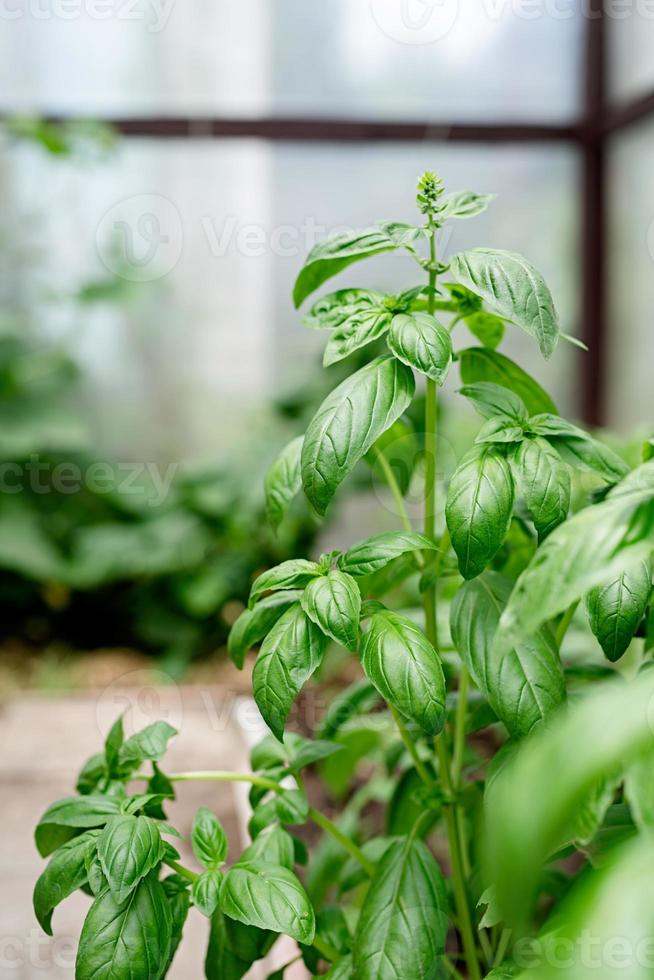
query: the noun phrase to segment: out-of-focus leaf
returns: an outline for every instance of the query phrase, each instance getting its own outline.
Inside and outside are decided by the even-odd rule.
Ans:
[[[654,695],[654,672],[647,671],[629,683],[616,680],[597,685],[592,693],[583,697],[558,718],[557,724],[542,730],[521,744],[488,784],[486,806],[487,830],[486,858],[490,881],[495,885],[499,904],[506,921],[522,927],[529,916],[540,870],[550,854],[572,835],[578,810],[602,780],[611,779],[620,766],[626,765],[651,743],[651,706]]]

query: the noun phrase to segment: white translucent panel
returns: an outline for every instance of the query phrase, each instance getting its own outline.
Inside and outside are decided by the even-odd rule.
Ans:
[[[654,430],[654,187],[651,179],[654,166],[654,120],[614,139],[610,152],[609,273],[610,294],[607,363],[608,422],[625,432],[644,431],[649,437]]]
[[[577,224],[577,157],[566,147],[485,148],[439,144],[333,146],[200,141],[124,141],[113,158],[76,164],[23,147],[6,155],[2,170],[6,205],[2,220],[10,252],[16,256],[8,289],[17,301],[31,303],[42,326],[67,337],[89,373],[89,400],[99,427],[99,443],[112,451],[186,457],[242,445],[243,433],[265,421],[270,398],[281,390],[306,383],[318,373],[324,334],[304,328],[290,298],[294,278],[314,240],[341,226],[364,226],[378,218],[417,219],[414,203],[416,176],[427,167],[437,169],[451,189],[469,188],[499,193],[486,215],[457,223],[450,238],[440,240],[441,254],[479,244],[522,251],[548,277],[566,330],[576,332]],[[565,346],[546,364],[529,336],[511,327],[506,350],[545,383],[567,412],[576,410],[575,354]],[[391,290],[419,283],[425,275],[410,257],[382,256],[347,269],[332,284],[374,285]],[[117,300],[79,307],[65,299],[83,285],[109,279],[113,273],[128,288]],[[462,330],[461,345],[474,342]]]
[[[124,114],[160,113],[257,115],[266,113],[468,120],[511,119],[563,120],[578,114],[583,17],[577,5],[489,0],[342,0],[310,4],[305,0],[119,0],[108,13],[106,0],[51,0],[37,17],[38,0],[28,0],[25,5],[16,4],[16,18],[0,18],[0,104],[3,109]]]
[[[612,100],[622,102],[637,98],[654,90],[654,2],[650,0],[634,0],[634,3],[616,3],[616,9],[620,9],[618,16],[614,15],[607,18],[609,93]]]

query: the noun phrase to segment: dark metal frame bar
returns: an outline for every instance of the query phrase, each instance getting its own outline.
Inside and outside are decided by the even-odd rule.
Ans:
[[[602,15],[603,0],[591,0],[586,40],[585,73],[585,132],[582,144],[581,301],[582,317],[581,330],[583,338],[589,349],[584,358],[584,370],[581,379],[580,409],[585,421],[594,425],[600,425],[604,419],[603,390],[606,339],[606,303],[607,297],[605,285],[606,249],[606,191],[605,138],[602,130],[606,90],[606,40],[605,21]]]
[[[581,138],[581,127],[573,125],[519,124],[509,123],[489,124],[433,123],[323,118],[279,117],[256,118],[167,117],[155,118],[106,119],[108,123],[124,136],[154,138],[257,138],[271,141],[330,142],[411,141],[442,140],[477,143],[553,141],[575,140]],[[65,121],[61,116],[52,121]]]
[[[582,158],[581,178],[582,182],[581,278],[582,312],[581,335],[590,349],[583,362],[585,368],[581,381],[581,409],[586,422],[597,425],[604,421],[603,391],[605,372],[606,324],[606,148],[608,140],[626,127],[654,114],[654,91],[620,107],[608,107],[606,97],[606,18],[603,11],[603,0],[590,0],[586,21],[585,81],[585,105],[582,119],[572,125],[553,125],[504,123],[482,124],[441,123],[283,117],[251,118],[200,118],[180,117],[105,119],[123,136],[149,138],[257,138],[272,141],[326,142],[417,141],[447,141],[483,144],[502,143],[571,142],[579,148]]]

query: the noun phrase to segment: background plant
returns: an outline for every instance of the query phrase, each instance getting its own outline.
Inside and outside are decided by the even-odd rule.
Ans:
[[[231,620],[247,599],[251,578],[262,568],[309,549],[319,526],[306,506],[297,505],[277,535],[265,524],[263,495],[253,473],[218,460],[179,463],[172,455],[153,452],[146,465],[132,454],[122,461],[97,451],[88,378],[71,353],[71,337],[53,337],[38,319],[44,300],[61,315],[84,320],[98,307],[135,311],[132,315],[148,319],[148,286],[108,272],[82,283],[74,293],[64,295],[49,281],[40,285],[42,257],[17,244],[9,226],[0,227],[0,263],[3,269],[0,314],[0,605],[3,638],[38,652],[52,644],[85,649],[114,645],[162,655],[169,674],[180,674],[189,661],[224,646]],[[117,137],[108,126],[90,123],[55,123],[35,118],[7,119],[0,131],[1,137],[36,145],[50,156],[69,158],[80,164],[90,159],[99,167],[109,160]],[[278,431],[292,430],[312,399],[320,397],[310,373],[304,388],[273,407]],[[257,432],[250,434],[247,456],[259,462],[261,478],[265,468]]]
[[[76,977],[156,978],[166,975],[191,905],[210,919],[207,977],[241,977],[285,932],[312,973],[361,980],[410,980],[441,977],[582,976],[592,968],[580,940],[589,930],[602,955],[615,936],[627,936],[631,978],[651,975],[636,954],[653,926],[645,891],[651,865],[652,646],[651,553],[654,546],[654,460],[649,442],[634,470],[599,440],[559,416],[547,392],[497,349],[507,325],[528,331],[545,357],[552,355],[561,334],[551,294],[538,272],[518,254],[482,248],[440,259],[436,234],[446,221],[474,217],[490,203],[490,196],[465,192],[445,195],[439,179],[427,172],[418,183],[419,225],[391,222],[332,238],[313,249],[295,284],[297,306],[330,278],[356,262],[390,250],[410,253],[424,280],[395,296],[367,289],[344,289],[322,296],[309,311],[308,326],[329,330],[325,362],[343,361],[374,342],[383,347],[328,394],[304,433],[285,448],[265,480],[269,516],[277,526],[300,491],[320,516],[361,458],[371,458],[387,478],[402,526],[312,559],[290,559],[264,572],[253,581],[248,608],[232,628],[228,649],[238,667],[251,647],[260,646],[252,678],[255,699],[271,733],[251,754],[252,773],[208,772],[163,773],[160,764],[173,729],[161,721],[125,740],[120,718],[80,775],[76,796],[52,804],[36,828],[37,847],[50,861],[35,889],[36,916],[48,932],[56,903],[80,886],[94,897],[81,934]],[[227,868],[228,842],[214,814],[200,809],[191,833],[196,869],[187,868],[166,838],[177,834],[163,812],[178,783],[196,779],[251,783],[250,845]],[[301,689],[320,668],[330,643],[358,655],[364,677],[333,700],[309,740],[286,727]],[[477,435],[450,478],[446,496],[438,492],[438,390],[456,365],[461,374],[461,393],[483,419]],[[393,450],[395,435],[408,432],[417,376],[424,389],[423,462],[415,468]],[[605,655],[604,664],[585,662],[565,648],[584,614]],[[424,486],[424,528],[415,530],[403,502],[411,480]],[[311,801],[317,788],[310,766],[342,803],[334,817]],[[307,853],[305,826],[314,824],[324,835]],[[463,330],[473,333],[476,345],[457,344]],[[567,961],[556,960],[559,940],[566,940]]]

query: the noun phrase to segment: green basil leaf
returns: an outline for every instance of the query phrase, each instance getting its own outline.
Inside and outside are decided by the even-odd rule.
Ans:
[[[357,350],[382,337],[388,330],[391,324],[392,314],[387,308],[379,306],[373,306],[359,309],[341,323],[334,332],[326,346],[322,363],[326,367],[338,362]]]
[[[502,922],[502,918],[499,910],[497,904],[493,886],[489,886],[481,895],[477,903],[477,907],[486,906],[485,911],[479,923],[479,928],[492,928]],[[488,980],[487,976],[484,980]]]
[[[368,713],[378,701],[377,691],[368,680],[355,682],[334,697],[326,711],[316,730],[316,735],[321,739],[329,739],[335,737],[343,727],[353,718],[360,714]]]
[[[299,600],[302,594],[302,590],[283,590],[269,595],[259,600],[253,610],[245,609],[240,615],[233,625],[228,636],[227,649],[230,657],[238,669],[242,669],[247,652],[264,638],[281,616],[291,605]]]
[[[408,768],[396,783],[388,804],[386,816],[386,831],[389,836],[405,836],[412,831],[419,818],[422,818],[415,836],[425,839],[438,821],[440,815],[438,810],[433,808],[429,819],[425,819],[424,815],[427,808],[423,796],[425,789],[425,784],[415,768]],[[433,800],[435,794],[433,789],[429,789]],[[432,767],[427,767],[430,772]]]
[[[639,560],[609,581],[593,588],[586,597],[586,607],[590,626],[593,633],[598,640],[607,659],[614,662],[620,659],[628,648],[644,616],[652,589],[652,576],[649,560]]]
[[[170,824],[156,817],[157,821],[157,825],[162,836],[165,835],[170,835],[180,839],[182,838],[182,834]],[[167,857],[169,853],[168,848],[175,850],[169,842],[166,841]],[[146,813],[149,817],[152,814]]]
[[[391,356],[382,356],[370,362],[343,382],[327,397],[310,423],[305,436],[302,453],[302,477],[305,494],[318,512],[323,515],[338,486],[384,431],[398,419],[409,405],[414,394],[415,384],[411,370]]]
[[[384,699],[393,705],[404,717],[416,722],[427,734],[434,735],[442,730],[445,720],[445,683],[441,663],[437,653],[422,631],[410,619],[387,611],[373,614],[361,640],[361,660],[364,671]]]
[[[338,905],[328,905],[319,910],[316,916],[316,938],[332,948],[341,956],[349,954],[352,947],[352,939],[344,912]],[[305,965],[311,970],[312,974],[318,969],[319,963],[322,958],[315,947],[303,947],[302,955]]]
[[[439,222],[453,218],[464,219],[474,217],[485,211],[490,203],[496,198],[496,194],[481,194],[469,191],[458,191],[444,196],[439,203],[438,216]]]
[[[216,910],[211,920],[210,936],[205,963],[205,975],[208,980],[240,980],[250,970],[253,960],[242,958],[230,948],[226,926],[228,921],[220,910]]]
[[[87,880],[87,858],[96,853],[97,839],[101,831],[94,829],[85,832],[67,842],[55,851],[46,868],[39,878],[34,888],[33,903],[36,918],[43,929],[48,935],[52,935],[51,921],[54,908],[67,897],[83,885]]]
[[[107,772],[111,777],[117,773],[119,755],[120,749],[124,741],[124,735],[122,714],[114,723],[109,732],[105,741],[105,757]]]
[[[395,980],[399,977],[415,978],[436,976],[438,962],[444,951],[448,924],[448,899],[444,878],[435,859],[422,841],[410,836],[390,845],[377,867],[362,907],[354,942],[354,974],[358,980]]]
[[[580,511],[553,531],[538,549],[535,556],[517,581],[495,637],[495,644],[510,648],[535,632],[541,624],[569,607],[571,603],[640,559],[648,558],[654,542],[654,465],[653,461],[642,465],[610,491],[605,501]]]
[[[125,814],[112,817],[102,832],[98,842],[98,856],[105,876],[118,904],[124,902],[140,880],[162,861],[164,856],[164,845],[156,822],[148,817]]]
[[[224,876],[220,894],[220,905],[224,914],[240,922],[260,928],[286,934],[301,943],[312,944],[315,932],[315,918],[312,905],[303,887],[295,875],[285,867],[266,864],[260,861],[249,861],[233,865]]]
[[[351,954],[347,954],[339,959],[336,963],[331,966],[327,973],[322,975],[322,980],[354,980],[355,976],[354,969],[353,958]]]
[[[466,384],[487,381],[506,387],[519,396],[525,404],[530,415],[545,412],[557,413],[557,409],[551,398],[537,382],[512,360],[496,351],[484,348],[472,347],[458,353],[458,360],[462,381]]]
[[[121,803],[121,813],[137,815],[141,811],[145,813],[148,807],[156,807],[160,805],[165,796],[164,794],[154,793],[146,793],[142,794],[138,794],[124,798]],[[171,827],[166,829],[172,833],[181,836]]]
[[[170,898],[175,895],[184,892],[188,893],[190,885],[189,880],[181,875],[173,872],[161,881],[162,886],[167,897]]]
[[[177,734],[177,730],[164,721],[157,721],[132,736],[125,741],[120,749],[119,758],[121,766],[132,767],[146,761],[158,762],[166,752],[168,741]]]
[[[548,439],[561,455],[572,465],[601,475],[607,482],[614,483],[622,479],[629,471],[629,467],[617,454],[576,426],[557,416],[546,413],[532,417],[529,421],[529,430]]]
[[[537,437],[524,440],[517,448],[514,457],[520,491],[534,523],[540,541],[567,518],[570,506],[571,488],[571,479],[569,471],[554,448],[544,439]]]
[[[374,290],[366,289],[342,289],[325,295],[314,303],[307,316],[303,317],[304,324],[313,329],[336,329],[358,313],[367,311],[372,307],[381,307],[387,298],[385,294]]]
[[[380,753],[382,749],[382,736],[378,728],[371,727],[367,720],[362,719],[353,723],[340,733],[338,738],[343,747],[342,753],[332,759],[327,759],[321,769],[320,775],[331,795],[341,800],[350,789],[362,761]],[[353,832],[357,831],[358,827],[353,827]],[[379,694],[375,693],[379,703]]]
[[[580,804],[575,815],[569,839],[575,846],[586,848],[596,836],[600,829],[622,779],[622,775],[603,777]]]
[[[174,876],[170,876],[161,882],[168,901],[171,917],[171,942],[168,963],[169,967],[181,941],[183,931],[190,905],[190,896],[186,881],[181,887],[167,885]],[[167,975],[165,970],[163,976]]]
[[[453,305],[451,310],[458,313],[462,316],[467,316],[482,310],[483,303],[481,297],[464,286],[458,283],[444,283],[451,296]],[[449,304],[445,307],[449,309]]]
[[[168,861],[169,860],[179,860],[180,856],[179,852],[168,842],[164,840],[164,859]]]
[[[494,313],[522,328],[536,339],[543,357],[549,358],[555,350],[559,334],[558,318],[550,292],[543,278],[525,258],[515,253],[499,250],[479,248],[455,255],[450,259],[450,270],[454,278],[482,297]]]
[[[653,650],[654,650],[654,604],[650,603],[645,616],[644,643],[644,647],[643,652],[646,654]]]
[[[387,234],[392,242],[398,247],[402,247],[412,253],[415,253],[414,244],[419,239],[426,240],[427,234],[424,226],[417,226],[407,223],[390,220],[383,220],[376,223],[377,227]]]
[[[401,243],[383,228],[370,228],[359,231],[348,231],[331,236],[326,241],[320,242],[311,249],[305,263],[298,276],[293,289],[293,298],[296,308],[324,282],[346,268],[353,263],[400,247]]]
[[[288,767],[290,772],[295,773],[342,750],[343,747],[337,743],[325,740],[303,740],[301,745],[297,749],[293,751]]]
[[[108,777],[105,752],[93,754],[84,764],[79,772],[75,788],[80,795],[92,795]]]
[[[147,784],[148,793],[157,795],[161,802],[152,802],[146,806],[144,812],[149,816],[154,817],[160,820],[165,820],[166,816],[162,804],[164,800],[174,800],[176,796],[174,787],[172,783],[162,770],[158,766],[156,762],[152,762],[152,766],[153,772]]]
[[[293,825],[299,825],[305,823],[308,818],[309,808],[308,799],[303,791],[296,789],[287,789],[283,793],[276,796],[275,800],[277,816],[282,823]]]
[[[69,797],[56,802],[49,806],[41,818],[35,830],[35,842],[40,855],[44,858],[72,838],[81,830],[103,827],[108,819],[119,812],[120,802],[116,797],[88,796]]]
[[[397,531],[399,532],[383,532],[360,542],[339,557],[338,565],[341,570],[355,577],[362,577],[373,573],[384,567],[394,559],[411,551],[437,550],[437,545],[424,535],[417,532]]]
[[[206,807],[202,806],[197,810],[192,827],[191,842],[194,855],[200,864],[205,868],[212,871],[218,869],[225,861],[228,850],[228,841],[224,829],[215,814]]]
[[[292,871],[295,863],[293,838],[287,831],[278,826],[273,826],[262,831],[248,847],[242,853],[238,863],[263,861],[275,865],[279,865]]]
[[[511,443],[516,443],[521,442],[524,438],[524,429],[520,426],[511,424],[510,420],[505,416],[501,416],[496,418],[490,419],[481,427],[475,439],[475,445],[494,444],[505,445]]]
[[[344,894],[366,881],[368,876],[359,862],[353,858],[349,858],[343,866],[338,884],[339,895]],[[363,843],[360,848],[366,858],[376,866],[393,842],[393,837],[389,836],[372,838]]]
[[[278,528],[285,516],[293,500],[302,488],[300,465],[303,437],[299,436],[288,443],[281,452],[266,474],[264,481],[264,487],[267,519],[273,528]]]
[[[641,832],[650,833],[654,827],[654,760],[650,744],[645,751],[637,756],[627,768],[624,777],[624,791],[634,822]]]
[[[269,799],[270,790],[263,787],[252,784],[249,789],[248,798],[250,804],[253,809],[257,807],[260,802],[268,797]],[[266,769],[266,777],[278,785],[280,785],[286,774],[286,770],[284,766],[280,766],[273,768]],[[275,738],[271,734],[270,738]]]
[[[274,932],[258,928],[254,926],[245,924],[232,918],[225,917],[225,928],[229,947],[239,958],[252,962],[265,956],[272,946],[277,938]]]
[[[460,573],[465,579],[470,579],[481,573],[500,548],[509,529],[514,503],[514,485],[509,462],[492,446],[475,448],[466,455],[454,473],[449,485],[446,503],[446,519],[453,547],[457,556]]]
[[[97,980],[123,977],[132,980],[160,980],[169,962],[172,931],[171,913],[162,885],[151,875],[141,880],[124,902],[118,902],[110,889],[96,898],[86,917],[80,938],[75,971],[76,980]]]
[[[248,832],[253,840],[257,839],[260,833],[267,829],[278,822],[277,802],[275,798],[269,798],[257,803],[248,822]]]
[[[308,584],[303,594],[301,602],[304,612],[325,634],[352,652],[357,649],[359,620],[361,608],[361,594],[355,580],[347,574],[338,570],[332,570],[327,575],[315,579]]]
[[[554,974],[558,980],[592,980],[603,973],[605,978],[627,977],[631,980],[649,980],[652,971],[649,956],[643,952],[650,948],[654,922],[650,900],[652,875],[654,871],[654,854],[648,838],[637,838],[612,849],[611,860],[595,874],[579,876],[557,907],[556,923],[548,923],[534,945],[534,968],[515,974],[523,980],[551,980]],[[588,953],[589,940],[598,955]]]
[[[291,837],[293,842],[294,852],[294,863],[304,866],[308,865],[309,857],[308,845],[296,834],[289,831]]]
[[[385,484],[386,478],[380,458],[382,455],[385,462],[392,470],[402,494],[406,494],[409,489],[414,472],[421,455],[420,445],[414,429],[405,419],[399,419],[377,439],[365,457],[379,483]]]
[[[452,342],[448,330],[431,315],[427,313],[416,312],[411,314],[401,313],[393,317],[388,336],[388,346],[398,359],[408,366],[416,369],[439,384],[444,383],[452,358]]]
[[[305,614],[298,602],[289,608],[276,623],[262,644],[253,672],[252,681],[255,700],[264,719],[275,736],[282,741],[287,718],[296,696],[321,662],[325,648],[325,637]]]
[[[505,330],[505,325],[503,320],[499,317],[487,312],[479,310],[465,317],[465,323],[472,334],[487,348],[494,349],[500,344],[504,336]]]
[[[570,838],[580,808],[603,780],[612,778],[617,770],[626,766],[652,744],[651,707],[654,691],[654,672],[646,671],[633,681],[612,680],[594,685],[592,693],[583,695],[558,716],[557,724],[545,726],[518,747],[487,785],[485,807],[487,833],[485,852],[488,876],[495,886],[498,903],[505,922],[523,928],[532,908],[543,866],[562,841]]]
[[[514,392],[507,388],[491,382],[479,382],[462,387],[459,391],[460,394],[470,400],[481,417],[491,420],[498,416],[503,416],[515,423],[521,424],[527,420],[527,409],[521,398]]]
[[[288,760],[289,752],[288,747],[291,733],[287,733],[284,743],[280,743],[272,735],[266,734],[250,751],[250,765],[254,771],[284,768]]]
[[[216,870],[207,870],[198,877],[192,884],[191,893],[193,903],[204,916],[211,918],[218,907],[219,901],[219,894],[223,876],[221,872]]]
[[[94,851],[86,855],[85,862],[89,889],[95,898],[108,888],[108,883],[105,876],[97,854],[97,845]],[[99,833],[98,830],[93,833]]]
[[[318,563],[304,559],[290,559],[260,574],[252,584],[249,600],[249,607],[253,608],[263,594],[270,591],[286,590],[305,587],[314,577],[322,574],[322,568]]]
[[[559,656],[551,631],[543,628],[511,650],[495,650],[492,645],[501,614],[510,596],[513,583],[496,572],[486,571],[474,580],[464,583],[455,596],[451,608],[451,633],[454,644],[475,681],[486,695],[491,706],[513,737],[519,738],[528,734],[562,704],[566,695],[564,678]]]
[[[486,975],[485,980],[517,980],[519,973],[519,969],[510,962],[508,962],[494,968]]]

